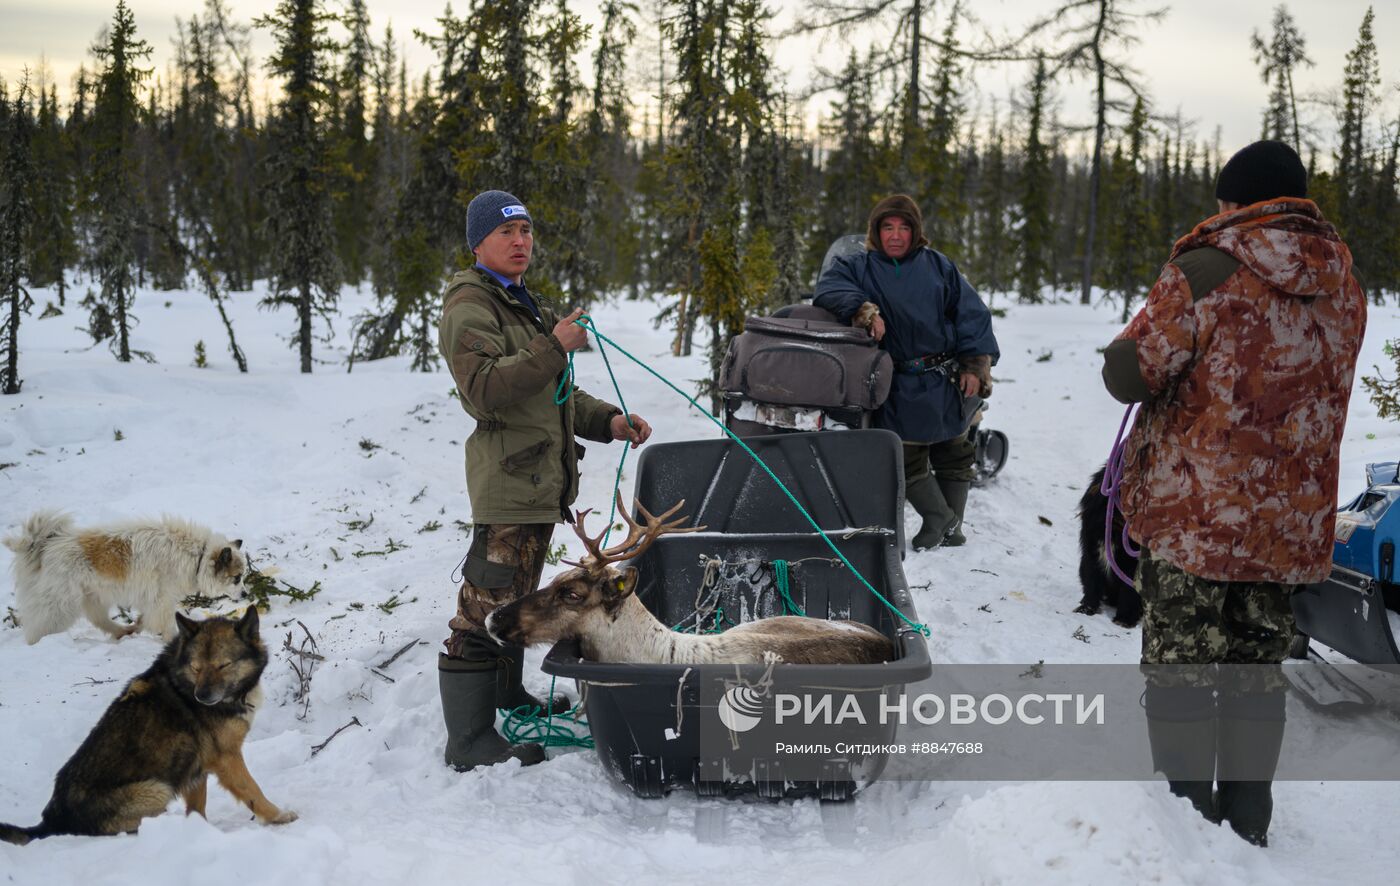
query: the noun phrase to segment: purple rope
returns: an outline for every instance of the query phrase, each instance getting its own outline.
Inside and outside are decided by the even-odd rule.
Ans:
[[[1100,491],[1108,499],[1105,519],[1104,544],[1105,560],[1114,574],[1130,588],[1135,586],[1134,580],[1122,570],[1116,562],[1112,545],[1112,528],[1114,512],[1123,513],[1119,502],[1128,431],[1131,425],[1137,404],[1132,404],[1126,410],[1107,463]],[[1123,548],[1130,557],[1137,559],[1141,553],[1129,537],[1125,518],[1121,538]]]

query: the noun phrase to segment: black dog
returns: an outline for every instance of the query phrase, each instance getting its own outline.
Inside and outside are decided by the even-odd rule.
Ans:
[[[1090,485],[1081,499],[1078,510],[1081,519],[1080,538],[1081,547],[1080,578],[1084,593],[1080,603],[1074,611],[1088,615],[1097,614],[1104,602],[1115,607],[1114,623],[1124,627],[1133,627],[1140,621],[1142,614],[1141,598],[1134,588],[1127,585],[1113,573],[1105,557],[1104,539],[1109,499],[1100,492],[1106,468],[1101,468],[1092,476]],[[1115,512],[1112,536],[1112,554],[1120,570],[1130,578],[1135,577],[1138,561],[1124,550],[1122,542],[1123,518]]]
[[[35,839],[62,834],[109,835],[136,831],[143,818],[161,814],[172,799],[183,797],[188,812],[205,813],[208,774],[214,774],[221,784],[265,824],[281,824],[296,820],[296,814],[270,803],[245,765],[241,748],[263,694],[259,682],[269,657],[260,636],[257,608],[251,605],[240,619],[217,617],[195,622],[176,612],[178,633],[149,668],[130,682],[56,776],[54,791],[37,826],[26,828],[0,823],[0,841],[23,845]]]

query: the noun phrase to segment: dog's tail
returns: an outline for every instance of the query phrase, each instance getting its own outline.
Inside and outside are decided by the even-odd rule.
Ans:
[[[73,519],[66,514],[53,510],[43,510],[33,514],[27,519],[19,534],[3,539],[3,543],[19,557],[25,559],[31,569],[37,570],[40,564],[44,546],[53,537],[70,532],[73,526]]]
[[[24,828],[0,822],[0,841],[6,842],[16,845],[25,845],[34,840],[50,836],[42,824],[29,828]]]

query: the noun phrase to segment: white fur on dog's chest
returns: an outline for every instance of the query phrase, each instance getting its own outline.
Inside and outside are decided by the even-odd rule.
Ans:
[[[244,696],[244,700],[245,710],[241,717],[250,727],[264,699],[264,693],[260,683]]]

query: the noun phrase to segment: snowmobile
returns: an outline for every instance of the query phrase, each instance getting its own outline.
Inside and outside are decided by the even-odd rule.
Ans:
[[[1395,575],[1396,547],[1400,531],[1400,462],[1369,463],[1365,470],[1367,489],[1337,511],[1332,570],[1327,580],[1305,586],[1291,598],[1297,625],[1291,655],[1295,659],[1321,663],[1327,662],[1309,644],[1313,639],[1359,663],[1381,667],[1400,667],[1400,650],[1395,639],[1400,628],[1400,588]],[[1307,686],[1298,686],[1312,701],[1324,705],[1341,704],[1370,705],[1370,694],[1332,668],[1307,672],[1322,675]]]
[[[871,428],[874,413],[888,396],[894,373],[893,361],[864,330],[851,328],[823,309],[805,302],[779,308],[769,317],[748,317],[744,332],[731,341],[719,374],[726,428],[743,438],[810,431]],[[981,427],[987,403],[975,395],[963,401],[964,431],[975,442],[974,485],[983,486],[1005,466],[1010,443],[1003,432]],[[865,249],[860,235],[846,235],[831,243],[822,263],[822,273],[838,258]],[[950,359],[938,370],[956,385],[958,373],[956,361]]]

